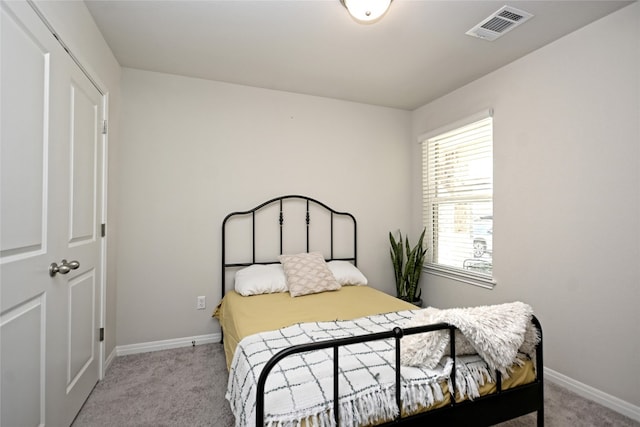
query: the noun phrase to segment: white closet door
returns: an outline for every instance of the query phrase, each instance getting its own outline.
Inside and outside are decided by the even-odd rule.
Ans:
[[[1,6],[1,57],[0,224],[0,314],[1,426],[69,425],[97,381],[99,373],[99,317],[102,280],[101,259],[102,152],[103,140],[101,129],[103,114],[102,97],[49,32],[26,2],[3,2]],[[54,262],[59,272],[50,271]]]

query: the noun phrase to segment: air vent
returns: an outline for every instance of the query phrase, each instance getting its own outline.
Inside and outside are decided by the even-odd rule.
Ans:
[[[533,17],[531,13],[526,12],[510,6],[503,6],[503,7],[471,29],[465,34],[475,37],[490,41],[494,40]]]

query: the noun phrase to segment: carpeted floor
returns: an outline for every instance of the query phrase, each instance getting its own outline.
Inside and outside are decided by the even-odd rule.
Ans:
[[[118,357],[114,360],[105,377],[96,387],[73,423],[73,427],[96,426],[203,426],[226,427],[233,426],[234,418],[224,397],[228,377],[221,343],[204,345]],[[577,426],[586,427],[640,427],[640,423],[634,421],[591,401],[582,398],[562,388],[547,382],[545,389],[545,425],[549,427]],[[531,414],[502,424],[499,427],[536,426],[535,415]]]

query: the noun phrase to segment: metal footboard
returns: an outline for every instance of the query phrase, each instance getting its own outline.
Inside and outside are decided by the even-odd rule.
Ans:
[[[402,329],[397,327],[390,331],[297,345],[282,350],[273,356],[265,365],[258,379],[256,394],[256,426],[263,426],[265,409],[264,394],[267,377],[278,362],[291,355],[310,351],[333,348],[333,397],[335,423],[339,426],[339,348],[348,345],[391,338],[395,339],[395,380],[396,402],[400,412],[396,419],[382,425],[423,425],[428,421],[439,425],[445,422],[455,425],[472,425],[477,426],[490,425],[504,421],[532,412],[537,411],[537,427],[544,427],[543,355],[542,350],[542,328],[536,316],[531,319],[540,336],[540,341],[536,349],[536,378],[533,382],[506,390],[502,390],[502,376],[496,371],[496,392],[479,398],[472,401],[468,400],[457,402],[455,397],[457,392],[456,380],[455,333],[457,327],[444,323]],[[402,416],[400,354],[402,336],[435,331],[449,330],[450,350],[453,360],[453,366],[451,376],[451,403],[445,407],[409,416]]]

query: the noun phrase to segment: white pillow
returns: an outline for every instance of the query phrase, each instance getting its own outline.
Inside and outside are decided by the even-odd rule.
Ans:
[[[329,261],[327,264],[339,284],[343,286],[352,285],[367,285],[368,281],[362,272],[354,265],[350,262],[346,261]]]
[[[235,275],[235,291],[244,296],[271,293],[287,292],[288,290],[286,279],[282,265],[278,264],[273,264],[265,265],[255,264],[237,271]]]

